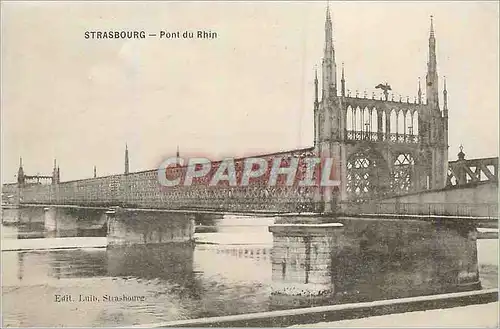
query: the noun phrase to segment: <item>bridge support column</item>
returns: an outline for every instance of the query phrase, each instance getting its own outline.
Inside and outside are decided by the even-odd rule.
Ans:
[[[300,218],[296,224],[275,224],[268,229],[273,233],[272,266],[272,275],[274,290],[271,303],[274,307],[296,305],[309,306],[342,301],[352,302],[433,294],[480,289],[477,258],[476,229],[471,225],[460,223],[403,220],[348,218],[338,218],[338,223],[322,224],[300,224]]]
[[[164,243],[179,243],[192,242],[194,238],[194,231],[195,227],[194,214],[181,213],[153,210],[128,210],[117,208],[107,212],[108,234],[108,245],[115,245],[151,244]]]
[[[341,232],[343,224],[337,223],[330,223],[328,224],[276,224],[269,227],[269,231],[273,233],[273,247],[271,253],[273,287],[272,298],[272,305],[277,306],[291,304],[297,306],[305,304],[314,304],[316,301],[320,303],[332,297],[335,291],[335,286],[332,280],[331,256],[337,244],[337,238]]]
[[[64,216],[63,210],[55,207],[45,207],[44,210],[44,226],[45,230],[49,236],[73,236],[77,235],[78,227],[77,218],[68,216]]]
[[[48,207],[43,208],[44,214],[44,226],[45,230],[49,236],[77,236],[79,232],[89,230],[101,230],[106,223],[106,218],[104,215],[105,210],[101,209],[75,208],[57,207]]]

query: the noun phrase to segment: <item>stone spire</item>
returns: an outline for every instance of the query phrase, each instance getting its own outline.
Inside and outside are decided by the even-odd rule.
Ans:
[[[315,107],[314,108],[316,109],[318,102],[319,104],[318,93],[318,81],[317,70],[315,67],[315,77],[314,81],[315,89],[315,98],[314,103]]]
[[[418,104],[421,104],[422,102],[422,95],[421,84],[421,80],[419,76],[418,81]]]
[[[125,168],[124,172],[125,174],[129,174],[129,161],[128,146],[126,142],[125,157]]]
[[[438,83],[437,65],[436,52],[436,40],[435,36],[433,20],[433,16],[431,16],[429,43],[429,55],[427,71],[426,80],[426,88],[427,104],[431,105],[435,109],[439,108]]]
[[[18,172],[17,176],[18,184],[24,184],[24,172],[23,168],[22,157],[20,157],[19,164]]]
[[[344,62],[342,62],[341,80],[341,94],[344,98],[345,96],[345,83],[344,66]]]
[[[446,77],[444,77],[444,81],[443,98],[443,113],[444,117],[448,117],[448,107],[447,94]]]
[[[53,169],[52,180],[53,184],[55,184],[59,182],[58,179],[58,172],[57,161],[58,160],[54,159]]]
[[[336,84],[336,72],[335,53],[333,43],[333,30],[331,17],[329,7],[327,4],[325,26],[325,37],[324,54],[322,62],[322,77],[323,81],[322,90],[322,98],[328,98],[332,96],[336,96],[337,85]]]

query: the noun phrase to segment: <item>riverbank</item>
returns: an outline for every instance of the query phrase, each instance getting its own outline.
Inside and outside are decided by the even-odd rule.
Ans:
[[[321,328],[372,327],[379,327],[383,328],[392,327],[408,327],[413,328],[430,327],[434,328],[443,327],[452,327],[499,328],[499,302],[493,302],[493,303],[465,306],[446,309],[439,309],[378,316],[356,319],[298,325],[291,327],[302,328]]]

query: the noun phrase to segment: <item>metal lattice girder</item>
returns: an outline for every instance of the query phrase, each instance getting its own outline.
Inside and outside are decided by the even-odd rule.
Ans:
[[[487,181],[498,182],[498,158],[485,158],[481,159],[461,160],[449,162],[449,166],[447,182],[448,185],[458,185],[483,181]],[[486,179],[482,179],[481,173],[483,173]],[[453,177],[457,183],[453,184]],[[493,170],[493,173],[490,169],[490,166]]]

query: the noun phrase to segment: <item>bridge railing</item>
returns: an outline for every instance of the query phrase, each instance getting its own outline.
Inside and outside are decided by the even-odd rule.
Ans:
[[[403,215],[442,216],[479,217],[492,218],[498,218],[498,204],[485,203],[481,204],[447,203],[364,203],[358,204],[352,203],[343,205],[343,212],[348,215],[371,214],[375,214],[380,215],[384,214]]]
[[[391,133],[381,132],[375,132],[356,130],[346,130],[346,136],[347,140],[358,141],[366,140],[375,142],[382,141],[386,141],[386,140],[397,143],[419,143],[419,136],[414,134]]]

